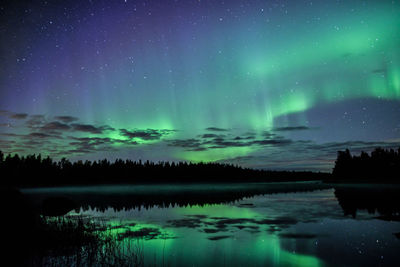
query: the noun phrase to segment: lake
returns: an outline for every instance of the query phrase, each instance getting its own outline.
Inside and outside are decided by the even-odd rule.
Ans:
[[[60,197],[72,200],[78,207],[63,216],[67,217],[79,216],[102,223],[118,240],[120,253],[132,253],[132,258],[136,258],[136,263],[147,266],[400,266],[400,259],[399,186],[391,185],[329,185],[317,182],[300,182],[296,183],[230,184],[168,185],[128,185],[46,188],[26,189],[21,190],[30,200],[35,209],[41,210],[46,199]]]

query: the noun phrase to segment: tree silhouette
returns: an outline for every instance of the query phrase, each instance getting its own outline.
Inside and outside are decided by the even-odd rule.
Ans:
[[[387,183],[399,183],[400,165],[400,148],[396,151],[393,149],[388,149],[376,148],[370,155],[363,150],[359,156],[352,156],[349,150],[339,151],[337,157],[333,171],[334,180],[347,181],[382,182]]]
[[[50,186],[74,184],[74,185],[85,184],[107,184],[130,183],[166,183],[239,182],[295,181],[312,180],[320,180],[325,179],[330,175],[326,173],[282,171],[272,171],[244,168],[236,165],[216,163],[169,162],[161,161],[157,162],[145,161],[137,161],[116,159],[113,163],[106,159],[95,161],[80,161],[72,162],[65,158],[58,161],[54,161],[49,157],[44,158],[40,155],[32,155],[22,156],[9,154],[5,158],[1,152],[0,171],[3,178],[0,183],[4,185],[19,186]]]

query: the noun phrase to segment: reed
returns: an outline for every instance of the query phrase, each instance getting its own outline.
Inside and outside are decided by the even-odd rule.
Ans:
[[[105,222],[99,221],[94,221],[89,218],[82,216],[71,216],[49,217],[41,216],[32,243],[34,250],[26,263],[29,266],[142,266],[144,262],[143,259],[143,246],[140,239],[129,239],[119,240],[118,235],[113,234],[112,229]]]

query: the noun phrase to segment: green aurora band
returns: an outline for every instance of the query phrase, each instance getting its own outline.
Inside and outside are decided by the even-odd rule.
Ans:
[[[380,1],[363,5],[317,3],[297,9],[295,5],[288,5],[286,11],[289,15],[267,13],[267,8],[250,7],[245,16],[219,16],[218,9],[197,25],[178,24],[175,18],[138,15],[142,20],[143,29],[127,30],[132,23],[132,15],[121,12],[119,20],[106,22],[95,17],[80,26],[79,31],[49,32],[57,40],[64,40],[62,51],[55,47],[53,39],[38,38],[31,45],[32,55],[24,63],[6,54],[6,62],[10,62],[10,71],[19,70],[15,78],[5,80],[1,101],[1,109],[32,114],[43,114],[49,118],[53,115],[66,115],[78,117],[83,123],[112,126],[114,130],[97,133],[72,133],[67,135],[79,138],[109,138],[113,149],[138,151],[120,154],[153,159],[172,159],[196,161],[212,161],[247,156],[264,149],[253,145],[198,149],[173,148],[165,144],[165,140],[190,139],[205,133],[207,127],[227,128],[233,136],[251,132],[258,138],[275,127],[293,126],[293,122],[285,118],[297,113],[295,125],[310,125],[306,112],[314,108],[357,99],[400,100],[400,3]],[[67,138],[51,141],[58,146],[52,150],[46,145],[21,147],[15,137],[3,135],[3,140],[14,140],[15,144],[2,145],[1,149],[10,152],[51,154],[56,157],[85,155],[68,149],[71,141]],[[130,137],[121,133],[118,129],[137,130],[143,129],[172,130],[160,138]],[[32,130],[12,121],[6,121],[17,126],[12,131],[16,134],[27,134]],[[310,134],[307,140],[318,141],[320,137]],[[100,157],[114,153],[105,151],[93,157]],[[234,13],[240,8],[233,3],[230,10]],[[9,134],[11,130],[1,126],[1,132]],[[102,31],[111,33],[108,39],[102,35]],[[194,14],[201,15],[204,10],[200,9]],[[38,75],[38,69],[47,75]],[[23,88],[18,93],[14,88]],[[104,44],[98,41],[104,37]],[[19,75],[26,75],[17,81]],[[136,145],[127,145],[128,141]]]

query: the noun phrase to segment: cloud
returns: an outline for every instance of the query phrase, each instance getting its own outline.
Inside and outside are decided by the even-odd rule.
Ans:
[[[31,115],[25,123],[27,127],[33,130],[48,131],[68,131],[85,132],[95,134],[102,134],[107,131],[114,131],[115,129],[107,125],[100,126],[96,126],[91,124],[75,123],[69,124],[72,122],[80,120],[76,117],[68,116],[54,116],[55,121],[48,121],[44,115]]]
[[[290,144],[293,141],[291,140],[275,134],[270,134],[266,135],[264,132],[258,139],[255,135],[249,135],[249,133],[245,133],[243,137],[239,135],[235,136],[235,137],[223,135],[209,134],[205,134],[196,136],[199,138],[178,139],[168,140],[168,145],[178,147],[184,148],[188,151],[202,151],[210,149],[220,149],[233,147],[268,146],[281,146]]]
[[[242,136],[237,136],[232,140],[248,140],[256,138],[254,137],[256,136],[248,136],[240,137]]]
[[[134,138],[139,138],[145,140],[157,140],[161,138],[162,134],[156,130],[151,129],[145,130],[139,130],[129,131],[125,129],[120,129],[120,134],[131,139]]]
[[[281,127],[273,128],[273,131],[298,131],[304,130],[308,130],[312,129],[306,126],[290,126],[288,127]]]
[[[208,138],[215,138],[222,137],[225,135],[210,134],[202,134],[204,135],[200,135],[198,136],[205,139]]]
[[[71,124],[72,128],[73,131],[88,132],[88,133],[97,134],[101,134],[106,131],[111,131],[115,130],[115,129],[109,126],[103,126],[97,127],[93,125],[87,124],[83,124],[73,123],[75,124]]]
[[[0,149],[7,153],[23,152],[23,154],[30,153],[42,153],[55,157],[64,156],[72,158],[76,157],[89,158],[95,155],[111,155],[118,156],[125,155],[139,157],[150,155],[149,159],[162,159],[171,155],[170,151],[177,152],[183,151],[200,152],[209,150],[247,147],[253,148],[240,157],[225,158],[219,162],[238,164],[247,167],[287,170],[323,170],[330,171],[333,166],[337,151],[349,148],[352,153],[358,153],[362,150],[370,152],[376,147],[391,148],[396,148],[400,146],[400,140],[394,140],[382,142],[364,141],[358,141],[318,143],[308,140],[296,140],[287,138],[281,135],[285,132],[314,129],[306,126],[279,127],[266,131],[252,132],[214,127],[208,127],[202,132],[191,135],[184,133],[169,138],[177,130],[159,129],[118,129],[119,137],[109,134],[108,131],[116,131],[112,126],[81,123],[78,118],[70,116],[16,115],[27,119],[19,123],[15,122],[12,127],[7,127],[7,121],[2,121],[0,129]],[[0,115],[9,118],[18,114],[26,114],[6,111],[0,111]],[[149,142],[149,146],[136,146],[144,141],[156,141]],[[173,156],[171,159],[182,160]]]
[[[277,134],[269,132],[270,131],[263,131],[261,135],[266,138],[273,138],[277,136]]]
[[[180,139],[168,140],[169,146],[179,147],[186,148],[202,148],[200,147],[204,144],[203,143],[201,140],[195,139],[191,138],[193,139]],[[206,148],[202,149],[205,150],[205,149]]]
[[[138,130],[134,130],[120,129],[120,134],[130,139],[137,138],[144,140],[159,140],[164,136],[168,135],[173,132],[175,132],[175,130],[170,130],[164,129],[158,130],[154,129]]]
[[[224,132],[228,131],[228,129],[213,127],[209,127],[205,129],[205,130],[209,131],[220,132]]]
[[[251,143],[235,141],[233,140],[225,140],[221,138],[216,138],[211,144],[213,145],[208,148],[221,148],[236,147],[240,147],[252,145]]]
[[[361,141],[335,142],[318,144],[309,140],[294,140],[286,141],[283,139],[283,144],[278,143],[263,147],[250,155],[237,157],[228,158],[218,161],[222,163],[230,163],[255,168],[278,170],[291,170],[314,171],[324,171],[331,172],[337,155],[337,151],[349,148],[352,154],[358,154],[362,151],[370,152],[377,147],[388,148],[399,148],[400,142],[369,142]]]
[[[400,147],[400,142],[370,141],[349,141],[345,142],[332,142],[320,144],[310,143],[307,147],[307,149],[314,149],[322,151],[329,153],[333,153],[335,154],[340,150],[344,150],[348,148],[351,152],[358,153],[361,151],[370,151],[378,147],[385,148],[396,148]]]
[[[15,119],[26,119],[28,115],[29,114],[23,113],[15,113],[11,115],[10,118]]]
[[[28,114],[24,113],[16,113],[5,110],[0,110],[0,116],[3,116],[7,117],[11,119],[18,119],[16,120],[26,119],[28,116]]]
[[[45,116],[43,115],[31,115],[25,123],[28,128],[32,129],[36,129],[41,127],[47,122]]]
[[[59,139],[61,138],[61,136],[56,134],[51,134],[39,132],[31,132],[30,134],[22,136],[23,138],[28,139],[33,138],[46,139],[50,139],[54,138]]]
[[[113,145],[117,144],[132,145],[137,145],[138,143],[134,141],[117,139],[105,137],[76,137],[70,136],[71,142],[68,143],[69,147],[74,147],[68,151],[69,153],[82,154],[95,152],[102,151],[118,151]]]
[[[283,139],[280,138],[276,139],[271,139],[261,140],[257,140],[250,142],[253,145],[262,145],[260,146],[269,145],[276,145],[274,146],[280,145],[278,146],[284,145],[291,144],[293,141],[289,139]]]
[[[0,137],[5,140],[0,141],[0,149],[7,153],[41,153],[49,155],[53,157],[66,156],[71,157],[97,152],[121,151],[131,146],[137,145],[140,142],[133,137],[143,140],[161,140],[163,137],[177,131],[166,129],[139,129],[131,130],[122,129],[120,133],[129,139],[112,138],[104,135],[109,131],[116,131],[113,127],[106,125],[101,126],[90,124],[80,123],[78,118],[70,116],[57,116],[31,115],[26,115],[27,120],[20,124],[6,128],[10,124],[6,123],[0,127]],[[8,117],[20,114],[7,111],[0,111],[0,115]],[[87,135],[94,134],[99,134],[94,137],[85,136],[85,132]]]
[[[3,149],[3,150],[6,149],[11,149],[13,144],[15,144],[15,141],[11,140],[1,140],[0,138],[0,150]]]
[[[80,137],[82,138],[75,137],[71,137],[71,139],[76,140],[68,144],[72,146],[77,146],[81,147],[90,148],[97,146],[109,144],[113,144],[112,139],[108,138],[92,137]]]
[[[204,151],[208,149],[204,147],[195,147],[197,148],[187,149],[187,151]]]
[[[60,130],[65,131],[71,129],[71,126],[68,125],[57,121],[53,121],[55,122],[46,123],[43,127],[42,125],[41,130],[50,131],[56,130]]]
[[[18,137],[23,136],[15,133],[0,133],[0,136],[11,137]]]
[[[79,119],[75,117],[69,116],[55,116],[54,119],[65,123],[70,123],[74,121],[78,121]]]
[[[91,153],[99,151],[113,151],[117,150],[111,146],[118,142],[114,139],[106,137],[68,137],[73,140],[68,144],[70,148],[68,151],[68,153],[78,154],[82,154]]]
[[[43,140],[39,140],[35,139],[37,140],[28,140],[23,143],[25,145],[32,146],[32,147],[37,145],[41,145],[45,144],[42,142],[46,142]]]
[[[86,124],[73,124],[70,126],[72,126],[74,131],[79,131],[92,133],[97,134],[101,134],[102,132],[102,130],[92,125]]]

